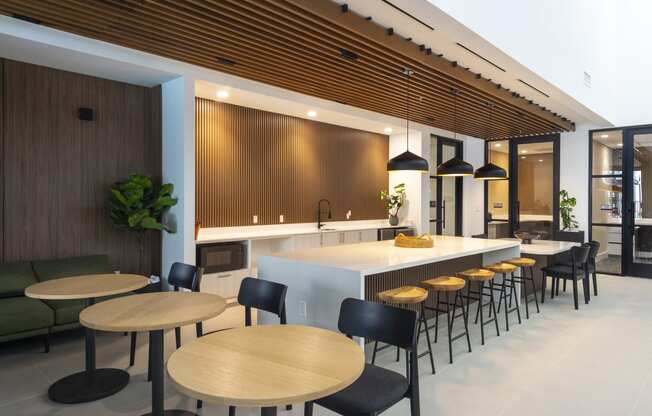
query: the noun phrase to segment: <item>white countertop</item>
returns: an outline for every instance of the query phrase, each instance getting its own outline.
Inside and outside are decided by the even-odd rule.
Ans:
[[[370,220],[368,221],[359,221],[325,222],[322,230],[317,230],[317,223],[266,225],[235,227],[205,228],[200,229],[197,240],[198,244],[214,243],[218,242],[235,241],[281,238],[309,234],[336,232],[357,231],[384,228],[395,228],[414,227],[410,224],[400,224],[396,226],[391,226],[387,220]]]
[[[392,240],[326,247],[275,254],[274,257],[357,271],[364,275],[379,273],[457,258],[520,246],[519,241],[469,238],[445,236],[434,236],[434,248],[407,248],[395,247]]]
[[[571,242],[551,240],[533,240],[531,244],[521,244],[521,254],[549,256],[562,253],[575,246],[579,246],[580,244],[575,242]],[[506,238],[501,240],[519,242],[520,240],[513,238]]]

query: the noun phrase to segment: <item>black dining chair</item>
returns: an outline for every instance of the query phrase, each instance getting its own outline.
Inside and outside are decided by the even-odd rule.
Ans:
[[[242,280],[238,294],[238,304],[245,307],[245,326],[252,326],[252,309],[262,310],[279,316],[281,326],[287,324],[285,300],[287,291],[287,286],[283,284],[256,278],[247,277]],[[229,416],[235,416],[235,406],[229,406]],[[197,400],[197,409],[202,408],[203,404],[201,400]],[[287,409],[291,409],[290,404]]]
[[[591,246],[586,243],[580,246],[572,247],[570,251],[570,265],[563,263],[558,263],[542,268],[542,303],[544,300],[547,280],[547,276],[552,277],[551,298],[554,298],[556,289],[558,290],[559,284],[561,280],[571,280],[573,285],[573,296],[575,309],[579,309],[578,298],[578,280],[582,280],[585,303],[589,303],[588,266],[588,259]]]
[[[420,416],[418,373],[417,337],[418,333],[417,326],[418,319],[415,311],[363,300],[347,298],[341,304],[338,326],[339,330],[350,338],[356,336],[398,347],[407,351],[409,359],[406,368],[406,376],[372,364],[366,364],[360,377],[348,387],[329,396],[305,404],[304,416],[312,416],[314,403],[341,415],[376,416],[405,398],[410,399],[411,416]]]
[[[195,292],[199,292],[201,281],[202,269],[195,266],[178,262],[172,264],[168,277],[168,284],[173,286],[175,292],[181,289],[186,289]],[[137,332],[131,332],[130,359],[130,366],[133,366],[135,361],[135,353],[137,338]],[[177,350],[181,345],[181,327],[175,327],[175,337]],[[197,337],[202,336],[203,330],[201,321],[196,324],[196,331]],[[148,374],[148,380],[150,379]]]
[[[588,271],[592,278],[594,296],[598,296],[597,281],[597,272],[596,265],[598,252],[599,254],[600,243],[596,241],[591,241],[587,243],[590,247],[589,256],[587,263]],[[569,258],[563,263],[569,266],[572,264]],[[566,281],[564,281],[563,290],[565,293],[566,289]],[[558,289],[557,292],[558,295]]]

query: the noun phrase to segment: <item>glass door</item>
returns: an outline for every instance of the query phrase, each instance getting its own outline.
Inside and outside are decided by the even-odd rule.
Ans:
[[[558,216],[559,196],[559,135],[512,140],[510,144],[510,217],[511,233],[518,231],[527,231],[540,234],[542,239],[554,239],[559,222]]]
[[[436,167],[442,163],[452,158],[457,157],[462,158],[462,142],[446,138],[432,136],[431,149],[430,193],[431,197],[430,206],[430,233],[440,235],[462,236],[462,177],[440,177],[436,176]]]
[[[623,153],[624,161],[624,170],[623,177],[625,188],[623,205],[625,212],[623,219],[623,255],[625,259],[625,268],[626,274],[634,276],[652,276],[652,128],[643,128],[639,129],[628,129],[625,136]]]

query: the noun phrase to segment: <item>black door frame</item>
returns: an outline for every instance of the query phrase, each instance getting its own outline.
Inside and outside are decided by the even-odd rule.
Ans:
[[[593,200],[593,179],[604,177],[622,177],[623,192],[621,209],[623,213],[623,218],[621,222],[621,273],[614,275],[623,275],[641,277],[651,277],[652,265],[633,264],[632,236],[633,226],[633,200],[632,196],[633,178],[633,135],[643,131],[652,131],[652,124],[644,125],[617,126],[606,128],[588,130],[589,152],[588,185],[589,198],[588,211],[588,231],[589,241],[593,240],[593,226],[612,227],[620,227],[614,224],[594,223],[592,214]],[[622,175],[593,175],[593,133],[608,132],[621,131],[623,140]],[[600,271],[601,274],[615,274],[604,271]]]
[[[455,207],[455,236],[462,236],[463,222],[463,177],[455,177],[455,198],[456,202]],[[431,135],[431,139],[437,140],[437,157],[436,162],[437,166],[445,162],[442,158],[442,150],[444,145],[453,146],[455,149],[455,157],[463,159],[463,141],[453,139],[437,135]],[[436,179],[437,187],[437,195],[435,196],[436,208],[436,219],[429,219],[430,222],[436,222],[436,234],[441,236],[443,229],[443,223],[445,220],[442,214],[445,209],[442,203],[442,191],[443,178],[431,175],[429,179]]]
[[[559,203],[560,181],[560,133],[536,136],[487,141],[486,140],[484,160],[486,165],[489,159],[489,145],[494,142],[507,140],[509,151],[508,166],[509,174],[508,179],[509,183],[508,190],[508,218],[511,234],[518,229],[518,208],[517,204],[518,192],[518,155],[516,151],[519,144],[536,143],[551,141],[553,144],[553,219],[552,229],[554,234],[559,231]],[[484,233],[488,236],[488,215],[489,211],[488,202],[488,181],[485,181],[484,188]],[[550,238],[555,239],[553,234]]]

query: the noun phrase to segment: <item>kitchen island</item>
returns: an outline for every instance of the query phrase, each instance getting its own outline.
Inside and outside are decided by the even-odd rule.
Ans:
[[[420,281],[445,274],[451,275],[469,268],[481,266],[520,256],[520,244],[516,241],[480,239],[444,236],[434,236],[434,248],[395,248],[393,240],[317,248],[258,257],[258,278],[286,284],[288,288],[286,302],[288,323],[310,325],[336,330],[341,301],[348,297],[371,300],[376,300],[376,293],[404,285],[418,285]],[[260,323],[277,323],[277,318],[261,313],[258,318]]]

